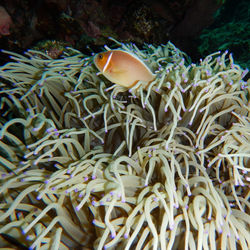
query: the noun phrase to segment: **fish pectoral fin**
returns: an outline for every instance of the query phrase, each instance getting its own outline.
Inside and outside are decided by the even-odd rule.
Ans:
[[[123,74],[127,72],[127,70],[115,68],[111,68],[109,72],[112,74]]]

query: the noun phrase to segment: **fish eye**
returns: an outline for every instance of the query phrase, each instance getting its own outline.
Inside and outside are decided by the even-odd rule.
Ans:
[[[98,57],[98,59],[101,59],[99,60],[103,59],[103,55],[101,54],[99,54]]]

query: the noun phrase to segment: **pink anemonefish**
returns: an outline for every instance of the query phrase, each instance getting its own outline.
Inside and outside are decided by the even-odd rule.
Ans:
[[[134,86],[138,81],[143,81],[147,83],[154,80],[155,76],[147,66],[138,58],[134,55],[128,52],[121,50],[109,50],[111,51],[102,52],[98,54],[94,57],[94,62],[96,66],[99,70],[106,78],[112,82],[125,87],[130,88]]]

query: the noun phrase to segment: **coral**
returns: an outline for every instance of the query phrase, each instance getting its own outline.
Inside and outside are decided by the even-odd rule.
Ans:
[[[250,46],[249,29],[250,21],[249,17],[250,15],[248,6],[250,2],[243,0],[236,2],[231,0],[226,2],[224,6],[220,9],[213,25],[204,30],[200,36],[200,40],[198,48],[199,52],[203,56],[215,50],[223,50],[227,49],[231,51],[236,59],[236,63],[242,65],[240,66],[250,68],[250,61],[249,56]]]
[[[147,88],[140,82],[130,90],[120,86],[114,85],[97,73],[91,58],[69,47],[59,59],[53,59],[43,52],[29,50],[23,56],[9,51],[12,61],[0,68],[1,81],[0,160],[1,181],[0,192],[0,233],[6,239],[14,238],[21,244],[32,249],[65,249],[85,247],[91,249],[237,249],[250,249],[249,184],[250,128],[249,83],[245,79],[246,71],[235,64],[231,54],[218,52],[210,55],[196,64],[190,64],[188,58],[172,44],[156,47],[147,44],[141,51],[135,45],[120,44],[121,49],[135,53],[157,73],[156,78]]]
[[[170,39],[173,41],[173,33],[180,23],[183,23],[183,19],[186,13],[189,12],[191,6],[195,6],[199,0],[166,1],[152,1],[132,0],[122,1],[106,0],[102,1],[98,0],[82,0],[78,1],[58,0],[31,1],[9,0],[2,0],[1,3],[11,16],[15,25],[13,28],[12,36],[4,39],[1,48],[16,51],[22,51],[27,49],[34,45],[37,41],[46,40],[53,40],[68,41],[75,48],[82,50],[87,46],[95,47],[97,45],[103,45],[109,42],[108,37],[112,36],[124,42],[132,41],[142,45],[146,42],[159,44],[164,43]],[[192,31],[192,27],[196,30],[197,26],[202,27],[204,17],[208,15],[209,11],[198,16],[203,19],[200,20],[187,31]],[[197,12],[193,12],[190,16],[196,16]],[[182,43],[186,45],[186,40],[182,39]],[[184,28],[183,33],[186,33]]]
[[[0,38],[3,34],[3,36],[10,35],[10,31],[9,31],[11,24],[12,26],[12,21],[10,16],[7,12],[4,7],[0,6]]]
[[[41,51],[43,52],[51,58],[54,59],[60,58],[61,54],[62,56],[63,51],[65,51],[65,47],[69,45],[69,44],[66,43],[61,41],[50,40],[46,40],[38,43],[32,49]]]

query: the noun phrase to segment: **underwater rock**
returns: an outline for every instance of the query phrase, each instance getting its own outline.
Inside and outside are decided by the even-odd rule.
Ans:
[[[0,39],[1,37],[1,36],[5,36],[10,35],[10,27],[13,23],[12,24],[12,20],[10,16],[3,6],[0,6]]]

